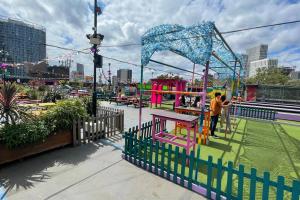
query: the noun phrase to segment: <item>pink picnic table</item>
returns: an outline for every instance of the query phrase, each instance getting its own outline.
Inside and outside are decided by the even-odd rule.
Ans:
[[[172,144],[186,149],[186,153],[189,155],[191,147],[193,147],[194,152],[195,151],[196,139],[196,130],[198,118],[197,116],[194,116],[176,113],[168,111],[158,110],[156,110],[151,113],[153,122],[152,129],[152,135],[153,141],[157,140],[161,142]],[[173,121],[176,123],[180,123],[185,125],[187,130],[187,136],[185,139],[184,137],[171,134],[164,131],[165,129],[166,120]],[[160,120],[160,131],[156,131],[156,126],[155,124],[156,120]],[[193,130],[193,136],[191,139],[191,130]]]

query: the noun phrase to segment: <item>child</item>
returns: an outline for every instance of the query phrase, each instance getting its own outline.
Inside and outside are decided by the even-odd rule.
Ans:
[[[211,122],[210,124],[211,136],[215,138],[219,138],[218,136],[214,134],[218,121],[218,118],[221,112],[222,106],[221,97],[221,93],[217,92],[215,94],[215,98],[211,100],[210,105],[210,110]]]
[[[220,127],[223,128],[223,124],[225,120],[226,123],[225,134],[227,134],[227,130],[229,129],[229,133],[231,132],[231,128],[230,115],[230,109],[231,105],[230,101],[226,100],[226,96],[224,95],[221,96],[222,105],[221,118],[220,123]]]

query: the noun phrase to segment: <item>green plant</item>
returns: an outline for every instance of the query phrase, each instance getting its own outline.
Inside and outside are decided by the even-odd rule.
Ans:
[[[11,83],[7,83],[3,85],[3,86],[0,90],[0,121],[2,122],[14,124],[20,121],[24,121],[32,117],[31,115],[27,113],[25,108],[21,107],[20,108],[16,102],[16,95],[17,89],[15,84]]]
[[[57,103],[57,105],[49,110],[43,117],[47,125],[51,131],[55,131],[57,130],[64,129],[63,130],[72,128],[73,120],[76,120],[83,117],[87,117],[88,115],[85,107],[81,100],[65,100]]]
[[[46,93],[43,98],[43,102],[56,102],[56,100],[60,100],[63,99],[63,95],[59,92],[55,90],[56,91],[50,91],[46,92]]]
[[[33,100],[37,100],[39,95],[37,90],[35,89],[31,89],[27,91],[27,96],[28,94],[29,99]]]
[[[34,121],[26,122],[22,122],[18,124],[6,124],[1,130],[1,138],[6,146],[11,149],[19,147],[38,142],[39,141],[43,141],[50,133],[50,131],[45,122],[41,120],[32,120]]]

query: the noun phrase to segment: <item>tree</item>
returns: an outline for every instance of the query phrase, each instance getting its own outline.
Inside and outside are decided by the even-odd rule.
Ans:
[[[16,103],[17,95],[16,97],[17,88],[15,84],[11,83],[7,83],[3,85],[3,86],[0,90],[0,118],[1,122],[3,122],[7,124],[14,124],[18,122],[27,120],[32,117],[31,115],[27,113],[25,108],[18,106],[17,101]]]
[[[289,80],[290,78],[286,75],[283,72],[280,68],[258,68],[257,70],[257,74],[253,77],[248,78],[246,81],[247,84],[257,84],[274,85],[282,85],[286,84]]]

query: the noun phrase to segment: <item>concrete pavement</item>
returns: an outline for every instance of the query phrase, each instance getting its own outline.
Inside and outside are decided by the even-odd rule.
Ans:
[[[178,199],[205,199],[199,195],[166,180],[141,169],[121,159],[121,151],[118,146],[121,140],[121,136],[116,136],[110,139],[115,142],[112,146],[108,141],[101,141],[97,143],[92,143],[73,148],[68,147],[45,153],[25,160],[21,162],[16,162],[0,168],[0,184],[3,186],[6,193],[5,198],[10,199],[72,199],[103,199],[107,200],[122,199],[170,199],[174,200]]]

